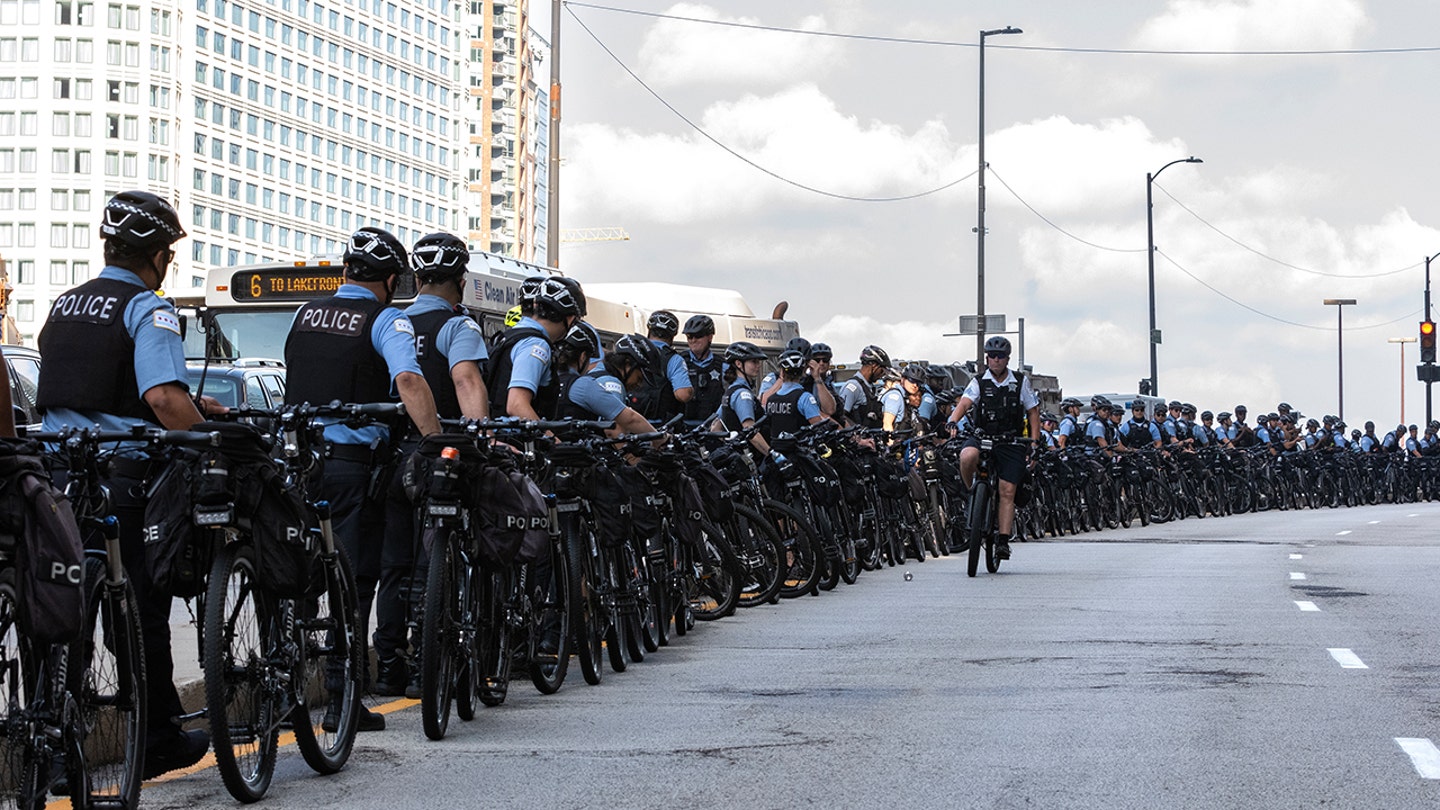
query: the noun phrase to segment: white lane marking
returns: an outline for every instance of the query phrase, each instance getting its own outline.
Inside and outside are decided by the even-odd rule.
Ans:
[[[1408,517],[1419,517],[1418,513],[1411,513],[1406,516]]]
[[[1311,601],[1297,601],[1294,602],[1302,612],[1320,612],[1320,608]]]
[[[1289,554],[1289,559],[1294,560],[1299,560],[1303,558],[1303,555],[1295,553]]]
[[[1382,521],[1377,520],[1373,520],[1368,522],[1369,525],[1376,525],[1380,523]]]
[[[1352,650],[1345,648],[1328,648],[1330,654],[1342,668],[1351,669],[1368,669],[1368,667]]]
[[[1302,572],[1290,572],[1289,576],[1290,580],[1294,581],[1305,580],[1306,578],[1306,574]]]
[[[1343,536],[1351,534],[1353,532],[1350,530],[1342,530],[1344,531],[1337,532],[1337,536]]]
[[[1398,738],[1394,740],[1410,758],[1418,774],[1424,779],[1440,779],[1440,750],[1427,738]]]

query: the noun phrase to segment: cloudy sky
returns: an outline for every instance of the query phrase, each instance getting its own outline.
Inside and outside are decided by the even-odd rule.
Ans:
[[[1160,393],[1218,411],[1240,402],[1271,409],[1282,397],[1312,416],[1337,411],[1335,310],[1324,298],[1356,298],[1345,311],[1346,417],[1394,423],[1399,414],[1400,350],[1386,338],[1415,335],[1422,302],[1424,257],[1440,251],[1440,182],[1433,153],[1440,140],[1440,51],[1248,55],[1236,51],[1368,51],[1436,47],[1440,5],[1426,0],[1177,0],[1125,3],[1061,0],[818,0],[695,2],[611,0],[615,6],[649,13],[813,31],[941,41],[913,44],[761,31],[571,5],[564,15],[562,227],[623,225],[632,241],[564,246],[560,266],[585,281],[662,280],[738,288],[759,313],[783,298],[809,338],[829,341],[843,357],[874,341],[901,357],[951,361],[973,353],[973,340],[941,337],[976,306],[976,179],[906,202],[866,202],[841,199],[913,196],[963,179],[977,167],[978,30],[1014,25],[1025,34],[990,38],[986,47],[987,311],[1026,318],[1026,361],[1057,377],[1068,394],[1131,390],[1148,374],[1145,174],[1193,153],[1205,163],[1172,165],[1155,184],[1155,209]],[[1415,345],[1406,347],[1407,422],[1423,418],[1424,387],[1414,381]],[[601,48],[600,42],[694,126],[663,105]],[[534,25],[546,31],[546,9],[537,7]]]

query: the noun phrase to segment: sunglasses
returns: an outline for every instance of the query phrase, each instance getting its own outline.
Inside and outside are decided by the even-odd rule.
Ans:
[[[985,357],[992,359],[1008,358],[1010,355],[1007,353],[991,352],[987,352]]]

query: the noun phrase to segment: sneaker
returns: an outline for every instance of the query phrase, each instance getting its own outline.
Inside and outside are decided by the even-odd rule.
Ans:
[[[202,729],[180,732],[174,737],[161,743],[148,746],[146,750],[143,779],[149,780],[171,771],[191,766],[197,763],[204,757],[210,746],[210,733]]]
[[[995,549],[995,558],[998,560],[1008,560],[1011,556],[1010,546],[1008,540],[1004,539],[997,539]]]
[[[398,697],[404,695],[409,681],[409,668],[406,660],[401,654],[392,657],[379,659],[377,666],[377,676],[370,691],[374,695],[390,697]]]

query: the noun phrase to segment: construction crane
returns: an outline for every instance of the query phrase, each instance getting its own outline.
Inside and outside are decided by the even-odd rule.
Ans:
[[[602,227],[571,229],[562,229],[560,233],[560,242],[565,243],[580,243],[630,241],[630,234],[622,227],[615,226],[613,227]]]

